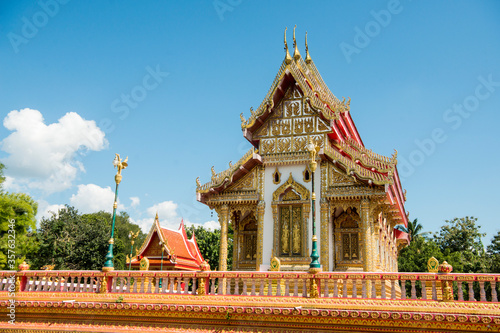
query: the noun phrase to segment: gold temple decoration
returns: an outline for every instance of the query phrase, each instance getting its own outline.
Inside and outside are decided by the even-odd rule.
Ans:
[[[276,257],[274,257],[271,259],[270,266],[270,271],[280,271],[281,265],[280,259]]]
[[[301,56],[298,49],[296,41],[295,34],[296,25],[294,26],[293,35],[293,42],[294,52],[294,56],[293,56],[295,60],[301,59],[300,58]]]
[[[439,262],[435,257],[431,257],[428,261],[427,266],[429,272],[432,273],[436,273],[438,272]]]
[[[289,188],[292,189],[300,196],[301,200],[309,200],[309,190],[299,183],[298,183],[294,180],[291,171],[288,180],[276,190],[273,194],[273,201],[279,201],[282,194],[287,194],[285,193]]]
[[[115,154],[115,158],[113,162],[113,164],[117,169],[117,173],[115,176],[115,180],[116,184],[119,184],[120,183],[122,178],[121,171],[127,167],[128,165],[128,156],[122,161],[119,154]]]
[[[286,35],[287,27],[285,27],[284,36],[284,42],[286,55],[285,58],[285,62],[286,64],[290,64],[292,61],[292,59],[289,52],[287,42]]]
[[[307,39],[307,32],[306,30],[305,38],[305,42],[306,56],[305,61],[308,65],[312,60],[309,53]]]

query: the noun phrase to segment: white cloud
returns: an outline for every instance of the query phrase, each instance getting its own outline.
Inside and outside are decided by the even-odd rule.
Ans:
[[[208,221],[202,224],[205,229],[215,230],[216,229],[220,229],[220,223],[212,220],[213,221]]]
[[[78,189],[77,193],[72,195],[70,199],[71,205],[78,209],[79,213],[92,213],[100,211],[112,212],[113,208],[114,198],[114,192],[109,186],[104,188],[94,184],[88,184],[84,185],[78,185]],[[118,207],[119,210],[123,210],[124,206],[119,204]]]
[[[60,204],[49,204],[47,201],[43,200],[38,200],[38,210],[36,218],[38,222],[43,218],[49,218],[53,215],[58,216],[58,214],[59,210],[65,207],[64,205]]]
[[[140,203],[140,198],[138,197],[130,197],[131,203],[131,207],[133,208],[137,207]]]
[[[177,214],[176,210],[178,206],[177,204],[172,201],[165,201],[148,208],[147,211],[148,215],[154,217],[158,211],[158,215],[160,219],[161,220],[170,220],[174,219],[178,217]]]
[[[160,225],[170,229],[177,230],[183,218],[180,216],[178,214],[179,205],[171,201],[163,201],[165,202],[158,203],[146,209],[146,213],[147,217],[135,220],[134,218],[133,223],[138,224],[144,232],[149,232],[153,223],[156,214],[157,212],[160,221]],[[187,228],[193,225],[196,227],[201,226],[205,228],[214,230],[220,228],[220,224],[216,221],[208,221],[202,224],[198,223],[194,223],[184,218],[184,223]]]
[[[103,132],[96,125],[95,121],[86,120],[74,112],[68,112],[55,123],[46,125],[41,111],[26,108],[19,111],[15,110],[8,113],[3,122],[4,127],[13,132],[0,142],[1,149],[10,155],[1,161],[7,166],[6,174],[15,178],[15,182],[50,193],[61,191],[69,188],[79,172],[85,172],[82,162],[78,161],[79,154],[84,154],[88,151],[99,151],[107,147],[108,143]],[[10,186],[14,186],[13,181]]]

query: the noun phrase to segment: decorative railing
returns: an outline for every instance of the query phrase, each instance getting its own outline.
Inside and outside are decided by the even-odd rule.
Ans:
[[[498,302],[498,289],[500,285],[500,274],[425,273],[399,273],[325,272],[314,274],[303,272],[230,272],[208,271],[195,272],[175,271],[114,271],[105,273],[100,271],[0,271],[0,296],[5,292],[29,293],[38,292],[83,293],[112,293],[121,294],[132,293],[139,294],[143,293],[216,296],[225,295],[292,297],[349,298],[369,299],[454,301],[467,302]]]

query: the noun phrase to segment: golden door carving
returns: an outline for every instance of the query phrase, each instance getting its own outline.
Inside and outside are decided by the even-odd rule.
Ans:
[[[281,226],[280,235],[280,256],[301,256],[302,244],[301,238],[302,232],[301,227],[302,209],[300,206],[285,205],[280,207],[280,228]]]

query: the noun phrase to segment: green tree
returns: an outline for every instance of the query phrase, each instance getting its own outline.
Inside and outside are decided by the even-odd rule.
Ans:
[[[0,270],[5,269],[17,269],[17,267],[25,258],[28,253],[36,251],[37,244],[32,236],[36,225],[37,204],[29,195],[21,193],[9,193],[4,191],[3,187],[3,183],[5,179],[3,172],[5,168],[4,164],[0,163]]]
[[[446,224],[441,227],[439,233],[433,237],[437,244],[449,263],[453,266],[454,272],[473,273],[486,272],[487,268],[484,247],[481,238],[486,234],[480,232],[480,227],[477,223],[477,218],[467,216],[462,218],[455,218],[451,220],[445,220]]]
[[[220,238],[221,233],[220,229],[210,230],[211,229],[206,229],[202,226],[194,227],[187,229],[187,234],[189,238],[191,237],[193,232],[194,232],[197,243],[201,253],[204,259],[209,263],[212,270],[219,270],[219,260]],[[232,270],[233,237],[233,230],[232,225],[228,225],[228,251],[227,270]]]
[[[489,261],[489,272],[494,273],[500,273],[500,230],[493,238],[490,245],[488,245],[487,250],[487,254]]]
[[[431,257],[435,257],[438,261],[442,262],[445,258],[438,245],[435,241],[426,239],[422,237],[416,237],[409,245],[401,250],[398,257],[398,267],[401,272],[428,272],[427,263]]]
[[[417,239],[421,237],[428,238],[429,232],[422,232],[423,230],[423,226],[418,222],[418,218],[416,218],[412,221],[408,221],[408,230],[410,237],[412,241]]]
[[[47,264],[54,264],[56,269],[85,270],[101,270],[108,250],[112,219],[111,213],[102,212],[87,214],[79,214],[75,208],[67,206],[51,217],[42,219],[37,235],[40,247],[37,253],[31,256],[32,269],[38,269]],[[114,266],[116,270],[121,270],[126,268],[125,258],[127,251],[126,245],[131,243],[127,236],[130,230],[137,231],[139,227],[129,221],[127,213],[119,213],[116,220],[113,252],[114,256]],[[144,238],[143,234],[138,237],[139,241]]]

